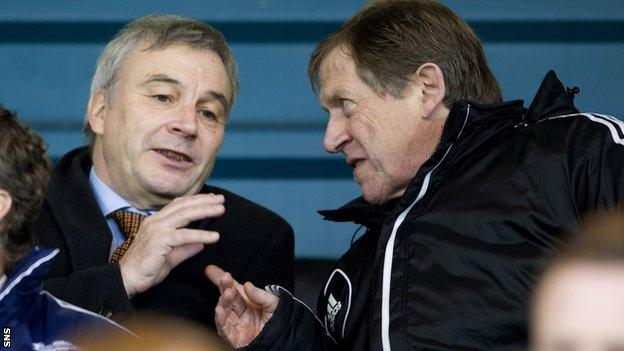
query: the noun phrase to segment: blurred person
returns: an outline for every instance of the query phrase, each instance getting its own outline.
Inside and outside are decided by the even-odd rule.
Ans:
[[[79,338],[82,351],[108,351],[112,350],[135,351],[221,351],[230,350],[215,333],[198,324],[179,319],[148,314],[130,317],[124,324],[140,337],[135,337],[129,334],[116,331],[91,330],[85,333]]]
[[[2,350],[72,350],[77,349],[72,338],[67,338],[79,328],[86,327],[119,332],[129,336],[133,335],[115,323],[103,317],[60,300],[42,288],[43,280],[59,251],[34,246],[35,237],[29,228],[29,224],[40,209],[49,176],[49,163],[45,154],[46,147],[41,138],[18,120],[16,115],[0,106],[0,326],[3,330]]]
[[[531,351],[624,351],[624,211],[620,210],[616,213],[602,213],[590,218],[574,236],[560,254],[549,264],[536,289],[532,305],[531,322]]]
[[[577,89],[565,89],[552,70],[546,75],[528,109],[519,101],[502,102],[500,87],[487,64],[482,45],[468,24],[438,1],[372,1],[316,47],[309,64],[310,79],[329,118],[323,143],[327,153],[343,153],[363,196],[334,211],[320,211],[326,220],[356,222],[368,229],[336,263],[320,293],[317,308],[318,318],[281,286],[262,290],[211,265],[205,274],[220,288],[221,298],[216,310],[216,323],[220,334],[234,346],[260,350],[519,350],[527,345],[526,308],[537,270],[543,266],[542,256],[559,242],[561,233],[579,223],[581,214],[598,207],[612,207],[624,199],[624,124],[613,117],[579,112],[572,102]]]
[[[238,90],[237,70],[233,55],[221,33],[205,23],[182,17],[167,15],[149,15],[130,22],[110,41],[99,58],[92,82],[85,123],[85,131],[92,141],[90,146],[76,149],[63,156],[54,169],[40,216],[35,220],[32,228],[43,245],[61,249],[45,285],[46,289],[63,299],[94,312],[122,319],[137,311],[151,311],[189,319],[214,326],[214,310],[218,297],[218,290],[204,278],[203,270],[209,263],[224,266],[237,278],[251,281],[259,287],[274,281],[293,287],[294,247],[292,229],[282,218],[262,207],[229,191],[205,184],[223,140],[225,127]]]

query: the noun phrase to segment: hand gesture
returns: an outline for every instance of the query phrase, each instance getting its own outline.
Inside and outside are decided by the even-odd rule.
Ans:
[[[241,285],[228,273],[215,266],[211,265],[205,269],[205,274],[219,289],[221,295],[215,310],[215,318],[218,334],[234,347],[238,348],[247,346],[256,338],[273,315],[279,301],[277,296],[256,287],[250,282]]]
[[[193,221],[221,216],[225,212],[223,195],[207,194],[197,194],[178,198],[174,200],[155,214],[144,219],[132,244],[119,262],[122,277],[125,288],[129,297],[144,291],[161,282],[175,266],[198,253],[203,249],[204,244],[211,244],[219,241],[219,234],[215,232],[184,228]]]

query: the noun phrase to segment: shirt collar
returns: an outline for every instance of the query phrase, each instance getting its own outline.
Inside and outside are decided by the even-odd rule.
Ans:
[[[153,214],[155,211],[143,211],[134,207],[102,181],[96,174],[94,167],[91,167],[89,175],[89,182],[93,190],[97,202],[104,216],[107,217],[114,212],[121,209],[127,209],[127,210],[147,215]]]
[[[6,275],[2,275],[0,278],[0,289],[1,289],[5,282],[7,278]]]

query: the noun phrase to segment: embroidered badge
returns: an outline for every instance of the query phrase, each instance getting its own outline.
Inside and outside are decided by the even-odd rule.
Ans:
[[[329,277],[323,292],[323,300],[319,306],[323,311],[324,325],[327,331],[336,341],[345,338],[345,332],[350,310],[352,295],[352,288],[351,283],[347,275],[340,269],[335,269]]]
[[[327,312],[328,326],[332,333],[333,331],[334,333],[335,329],[334,324],[335,318],[337,314],[340,310],[342,308],[342,304],[341,302],[336,300],[334,296],[330,294],[327,305]]]

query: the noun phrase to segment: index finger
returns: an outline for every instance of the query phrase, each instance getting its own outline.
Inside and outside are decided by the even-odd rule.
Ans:
[[[219,205],[223,205],[225,200],[224,196],[220,194],[209,193],[207,194],[197,194],[179,197],[175,199],[158,211],[159,214],[165,215],[183,208],[194,206],[204,206]]]
[[[210,265],[205,268],[204,272],[208,279],[215,285],[219,288],[221,294],[225,289],[230,287],[233,283],[233,280],[229,280],[229,282],[222,278],[226,277],[227,273],[220,268],[214,265]]]
[[[210,218],[221,217],[225,212],[225,206],[222,204],[214,204],[198,202],[191,203],[187,203],[182,206],[175,207],[165,212],[159,212],[153,216],[157,216],[160,223],[170,228],[181,228],[185,227],[191,222]]]

